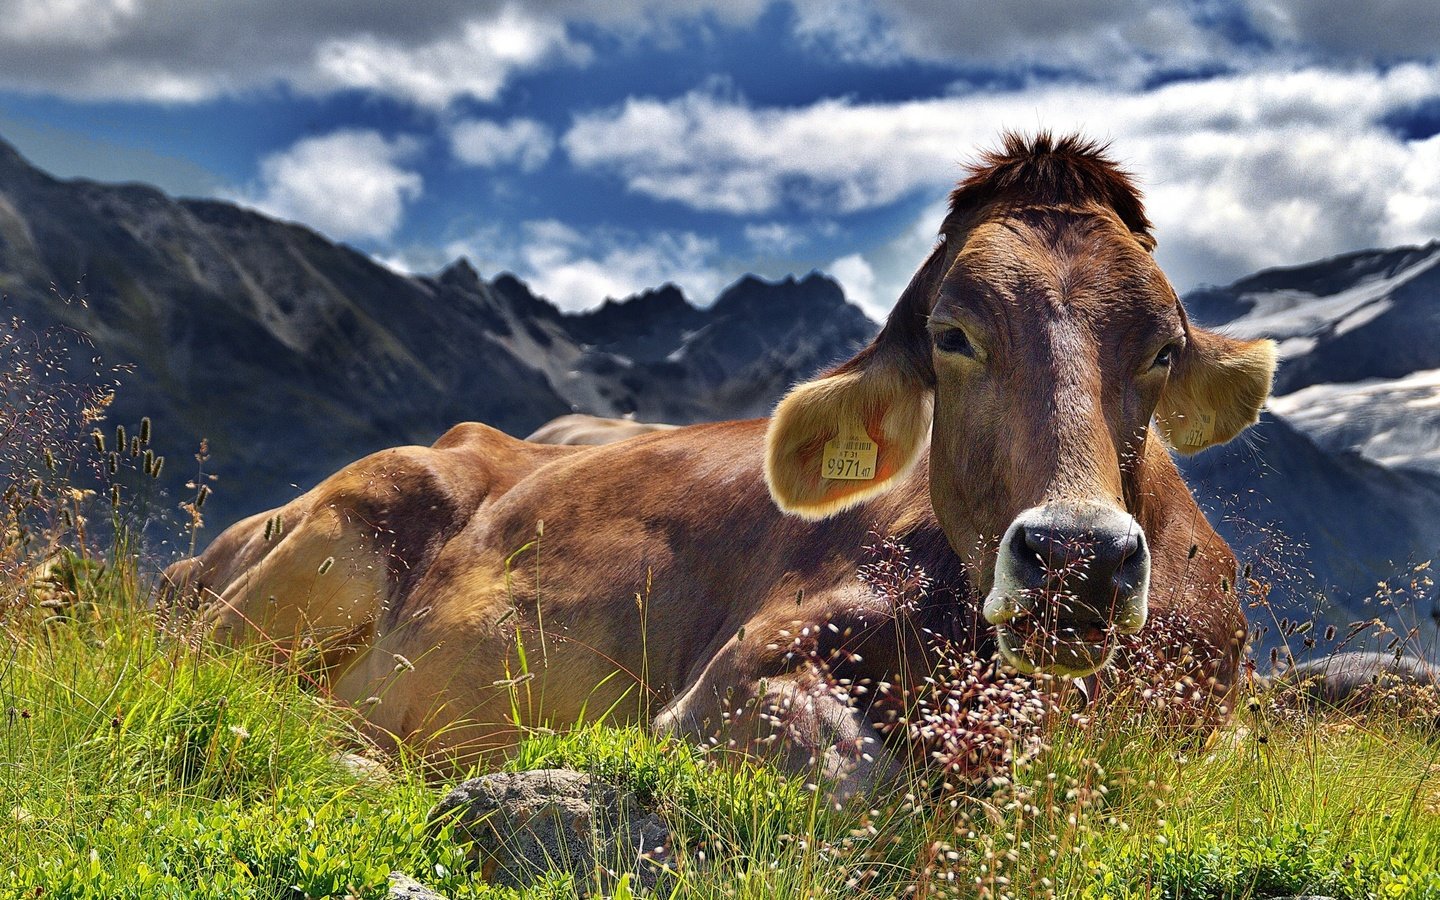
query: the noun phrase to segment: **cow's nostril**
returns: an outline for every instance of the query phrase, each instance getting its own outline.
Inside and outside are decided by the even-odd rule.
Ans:
[[[1013,559],[1025,570],[1043,578],[1051,569],[1062,561],[1055,556],[1060,550],[1059,541],[1053,528],[1046,526],[1023,526],[1014,533],[1010,549]]]
[[[1132,531],[1124,535],[1121,542],[1121,564],[1123,565],[1129,562],[1139,554],[1143,548],[1143,537],[1140,531]]]
[[[1116,568],[1117,577],[1132,577],[1138,570],[1145,569],[1148,565],[1149,556],[1143,531],[1136,529],[1126,533],[1122,539],[1121,551],[1119,555],[1120,561]]]
[[[1053,557],[1060,548],[1061,541],[1054,528],[1046,526],[1024,526],[1016,538],[1022,538],[1024,546],[1015,548],[1022,555],[1028,555],[1042,565],[1054,563]]]

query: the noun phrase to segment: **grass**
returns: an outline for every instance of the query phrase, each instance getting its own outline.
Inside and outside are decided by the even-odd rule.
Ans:
[[[514,769],[570,765],[627,786],[672,823],[682,859],[675,897],[886,897],[899,895],[1118,898],[1237,898],[1319,893],[1341,898],[1440,898],[1440,741],[1404,720],[1300,719],[1278,715],[1262,695],[1209,750],[1172,743],[1159,728],[1069,722],[1052,728],[1039,752],[980,790],[921,788],[837,812],[805,781],[638,730],[592,726],[529,737],[508,765]],[[425,815],[443,791],[407,759],[394,760],[383,784],[359,780],[337,762],[336,753],[357,746],[350,715],[294,671],[278,670],[254,654],[195,645],[166,634],[156,621],[132,561],[99,563],[69,556],[56,574],[6,611],[0,661],[0,868],[9,874],[0,892],[46,897],[382,897],[392,868],[411,873],[453,898],[515,896],[484,884],[466,868],[465,849],[447,834],[428,835]],[[574,884],[559,875],[526,896],[571,896]]]

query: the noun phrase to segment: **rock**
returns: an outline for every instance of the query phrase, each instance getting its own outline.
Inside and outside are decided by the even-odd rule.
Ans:
[[[1285,707],[1301,710],[1336,708],[1352,713],[1391,713],[1404,721],[1440,725],[1440,672],[1434,664],[1420,657],[1389,652],[1345,651],[1297,663],[1277,677],[1277,700]]]
[[[331,755],[331,760],[334,764],[359,781],[380,784],[388,782],[390,778],[390,772],[383,763],[360,754],[352,752],[338,752]]]
[[[389,878],[390,887],[387,900],[449,900],[446,897],[428,888],[419,882],[400,872],[391,872]]]
[[[666,876],[672,859],[669,828],[655,814],[644,811],[632,793],[583,773],[559,768],[516,773],[499,773],[465,781],[449,793],[430,813],[431,820],[455,817],[457,838],[473,841],[472,857],[488,880],[510,887],[526,887],[545,871],[571,872],[582,895],[597,887],[608,892],[623,873],[632,873],[637,886],[654,890]]]

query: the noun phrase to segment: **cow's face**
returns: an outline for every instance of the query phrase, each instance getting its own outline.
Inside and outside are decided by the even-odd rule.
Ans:
[[[1152,548],[1137,517],[1146,501],[1144,464],[1152,417],[1176,414],[1211,432],[1191,443],[1213,440],[1214,409],[1163,410],[1161,405],[1173,377],[1205,352],[1197,329],[1189,329],[1177,297],[1147,250],[1114,215],[1086,210],[1014,209],[956,235],[953,257],[938,280],[926,324],[935,395],[929,483],[934,510],[947,536],[986,592],[983,610],[1008,661],[1020,668],[1084,674],[1103,666],[1115,646],[1114,635],[1139,631],[1147,618]],[[1230,390],[1242,392],[1242,421],[1228,423],[1232,433],[1250,421],[1268,383],[1267,370],[1256,386],[1243,377]]]
[[[1234,341],[1189,325],[1174,292],[1149,254],[1149,241],[1104,207],[1010,206],[973,215],[953,228],[916,276],[874,344],[824,378],[798,386],[778,407],[768,435],[766,470],[773,497],[784,510],[818,519],[867,499],[894,484],[921,454],[930,433],[930,488],[934,511],[954,550],[966,560],[985,596],[983,610],[1008,661],[1024,670],[1086,675],[1107,663],[1117,633],[1137,632],[1146,622],[1152,550],[1138,519],[1147,500],[1143,462],[1154,422],[1172,446],[1186,453],[1228,440],[1255,420],[1269,390],[1275,355],[1270,341]],[[860,425],[876,448],[871,479],[826,478],[834,441]]]

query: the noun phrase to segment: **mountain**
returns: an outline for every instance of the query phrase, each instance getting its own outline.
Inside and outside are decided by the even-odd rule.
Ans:
[[[360,455],[399,443],[429,443],[456,421],[480,420],[519,436],[557,415],[575,410],[680,422],[765,414],[788,385],[857,350],[877,329],[830,279],[817,274],[770,284],[750,277],[731,285],[710,308],[695,308],[672,285],[580,315],[567,315],[508,274],[486,281],[463,259],[432,278],[401,275],[312,231],[219,201],[173,199],[150,187],[52,179],[0,141],[0,290],[11,310],[36,327],[61,325],[87,332],[103,359],[131,364],[111,411],[111,421],[133,423],[148,414],[172,471],[207,437],[212,457],[206,467],[220,476],[207,510],[210,534],[242,515],[282,502]]]
[[[1276,577],[1278,606],[1287,614],[1309,611],[1321,594],[1338,607],[1328,618],[1360,619],[1383,613],[1373,601],[1383,583],[1408,590],[1414,566],[1440,555],[1440,242],[1425,246],[1358,252],[1308,264],[1263,271],[1227,286],[1202,288],[1185,296],[1186,309],[1194,320],[1242,337],[1270,336],[1279,341],[1281,362],[1268,414],[1240,441],[1181,462],[1189,480],[1211,502],[1216,524],[1232,545]],[[1434,647],[1433,594],[1401,598],[1419,602],[1407,615]]]
[[[677,423],[765,415],[789,385],[856,351],[877,329],[830,278],[817,274],[775,282],[742,277],[708,307],[696,307],[671,284],[579,314],[567,314],[511,274],[485,279],[462,259],[433,276],[403,276],[301,227],[218,201],[173,199],[147,186],[57,180],[33,168],[0,142],[0,294],[33,326],[62,325],[85,331],[105,360],[132,364],[110,413],[112,423],[152,416],[157,443],[176,471],[203,436],[210,440],[209,470],[221,475],[207,511],[209,536],[239,516],[278,504],[364,453],[401,443],[428,443],[455,422],[480,419],[518,436],[571,410]],[[1440,244],[1354,254],[1262,273],[1186,296],[1193,319],[1238,334],[1279,338],[1283,360],[1270,413],[1240,441],[1180,462],[1220,531],[1256,570],[1273,578],[1275,615],[1307,614],[1323,596],[1329,622],[1374,616],[1366,601],[1376,586],[1440,551],[1440,397]]]
[[[1187,308],[1196,321],[1225,326],[1226,332],[1244,337],[1269,336],[1279,341],[1281,362],[1271,409],[1287,417],[1324,448],[1339,451],[1353,450],[1383,464],[1440,472],[1440,402],[1435,399],[1440,380],[1440,241],[1423,246],[1353,253],[1305,265],[1266,270],[1224,287],[1200,289],[1185,296]]]

